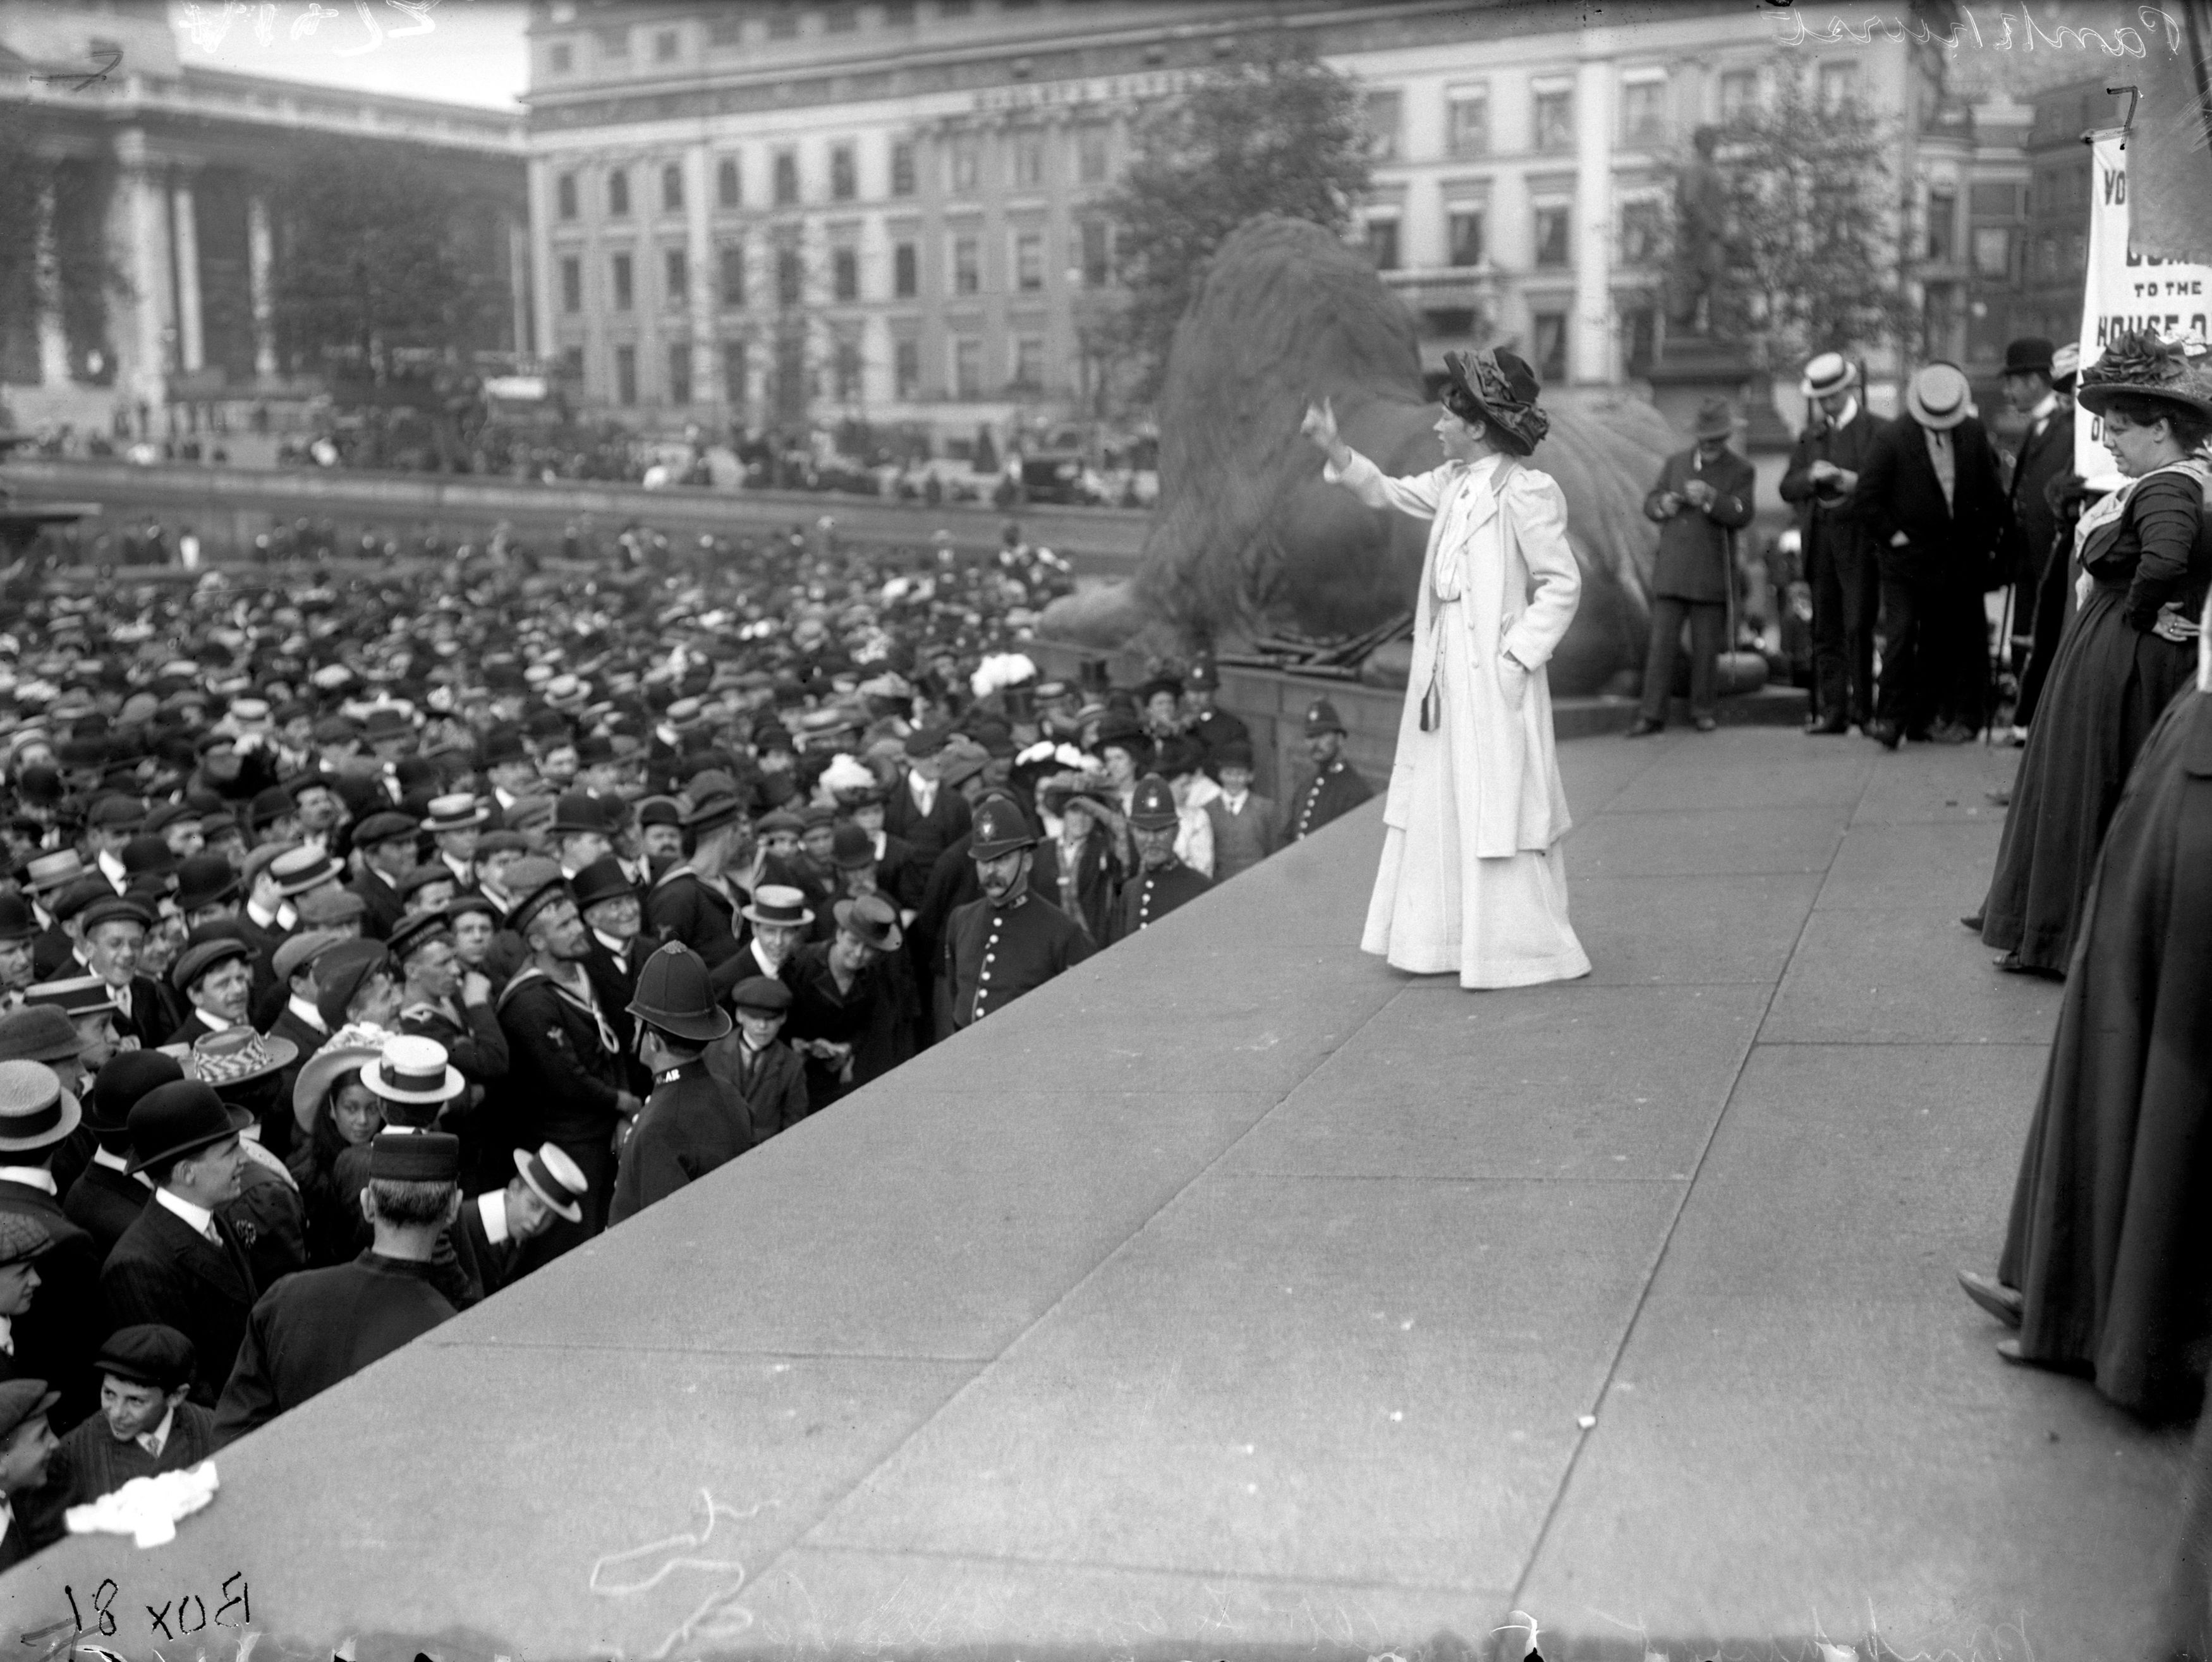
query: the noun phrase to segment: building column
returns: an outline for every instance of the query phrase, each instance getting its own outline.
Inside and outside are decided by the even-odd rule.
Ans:
[[[137,400],[157,409],[165,403],[171,357],[167,344],[173,316],[172,271],[166,196],[146,156],[143,135],[131,131],[118,138],[118,155],[122,166],[118,186],[136,329],[132,331],[130,385]]]
[[[36,321],[40,384],[47,389],[68,386],[70,380],[67,342],[62,312],[56,227],[57,203],[51,182],[41,188],[39,197],[35,286],[39,303]]]
[[[729,411],[721,385],[716,335],[718,264],[712,242],[713,177],[708,146],[703,137],[690,147],[684,155],[687,252],[690,268],[688,292],[692,362],[693,405],[710,407],[718,419],[704,423],[712,442],[726,440]]]
[[[513,351],[520,361],[537,356],[535,319],[532,312],[530,273],[530,244],[526,227],[509,215],[504,220],[507,234],[510,300],[513,325]]]
[[[278,373],[273,321],[273,238],[266,199],[258,192],[248,197],[247,212],[249,293],[253,330],[255,374],[261,380],[272,380]]]
[[[187,374],[203,368],[204,351],[195,201],[189,176],[179,173],[173,182],[170,191],[179,364]]]
[[[1610,283],[1613,226],[1612,140],[1615,117],[1615,79],[1608,41],[1589,37],[1584,42],[1585,58],[1578,64],[1575,95],[1577,132],[1575,293],[1568,356],[1570,379],[1577,384],[1608,383],[1613,379],[1614,324]]]

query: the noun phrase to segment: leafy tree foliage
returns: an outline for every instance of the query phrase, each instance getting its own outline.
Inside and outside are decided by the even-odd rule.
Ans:
[[[1208,263],[1229,234],[1255,215],[1270,213],[1312,221],[1341,235],[1349,227],[1352,205],[1370,184],[1369,145],[1356,82],[1320,61],[1305,42],[1272,39],[1260,57],[1220,71],[1189,93],[1156,106],[1139,122],[1136,157],[1124,179],[1103,206],[1115,226],[1116,260],[1127,295],[1119,332],[1127,377],[1141,402],[1156,397],[1173,333],[1204,278]]]

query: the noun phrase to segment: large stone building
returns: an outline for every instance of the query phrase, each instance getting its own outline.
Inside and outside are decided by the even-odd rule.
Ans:
[[[118,414],[157,434],[212,406],[298,395],[313,384],[286,349],[273,317],[272,280],[283,258],[284,228],[272,215],[269,186],[300,135],[331,135],[368,148],[408,147],[429,158],[463,189],[471,207],[461,231],[463,258],[505,295],[479,345],[518,353],[532,350],[522,122],[520,114],[374,94],[212,70],[180,62],[167,7],[154,0],[103,0],[75,6],[0,4],[0,94],[41,154],[61,163],[39,227],[21,227],[49,246],[104,246],[122,282],[44,301],[29,291],[0,297],[0,392],[21,424],[59,421],[104,426]]]
[[[977,426],[1091,410],[1109,365],[1114,236],[1098,203],[1124,168],[1142,106],[1257,50],[1268,29],[1293,31],[1362,83],[1377,151],[1373,193],[1360,207],[1359,235],[1419,318],[1428,361],[1469,343],[1513,341],[1551,384],[1620,385],[1647,367],[1664,332],[1655,291],[1673,173],[1692,130],[1759,97],[1780,62],[1800,64],[1822,98],[1857,97],[1893,116],[1899,199],[1910,214],[1901,266],[1927,320],[1907,356],[1993,357],[2004,318],[1984,296],[2015,290],[2024,272],[2028,111],[1998,100],[1976,112],[1945,94],[1942,52],[1903,34],[1787,48],[1774,18],[1729,0],[1589,9],[1457,0],[924,0],[920,3],[604,4],[538,4],[531,28],[531,201],[538,314],[588,406],[646,425],[873,422],[957,439]]]

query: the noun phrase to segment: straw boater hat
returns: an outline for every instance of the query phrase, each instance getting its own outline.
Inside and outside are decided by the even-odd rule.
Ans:
[[[2183,348],[2145,330],[2114,336],[2097,361],[2080,372],[2077,401],[2098,415],[2105,412],[2117,397],[2128,397],[2155,400],[2191,412],[2202,420],[2212,420],[2212,383],[2204,372],[2190,362]]]
[[[1842,392],[1857,385],[1859,379],[1859,369],[1856,361],[1838,352],[1823,352],[1808,361],[1800,384],[1800,392],[1808,398],[1828,397]]]
[[[419,1035],[398,1034],[387,1036],[375,1058],[362,1063],[358,1076],[380,1098],[396,1102],[425,1105],[448,1101],[465,1090],[465,1078],[449,1062],[446,1047],[437,1040]]]
[[[1944,432],[1956,427],[1972,413],[1971,389],[1964,373],[1949,363],[1933,363],[1917,372],[1907,386],[1906,401],[1908,414],[1923,427]]]

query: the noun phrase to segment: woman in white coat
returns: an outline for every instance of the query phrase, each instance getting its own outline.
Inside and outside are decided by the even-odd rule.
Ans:
[[[1325,474],[1369,503],[1431,520],[1419,594],[1408,692],[1385,808],[1386,841],[1363,937],[1362,949],[1411,974],[1456,974],[1468,989],[1523,986],[1587,975],[1591,965],[1570,924],[1561,840],[1571,823],[1556,763],[1545,665],[1575,616],[1581,579],[1565,531],[1565,500],[1554,480],[1523,462],[1549,428],[1529,366],[1510,352],[1448,355],[1443,412],[1435,425],[1445,464],[1423,475],[1392,479],[1340,440],[1330,407],[1309,408],[1302,429],[1330,458]]]

